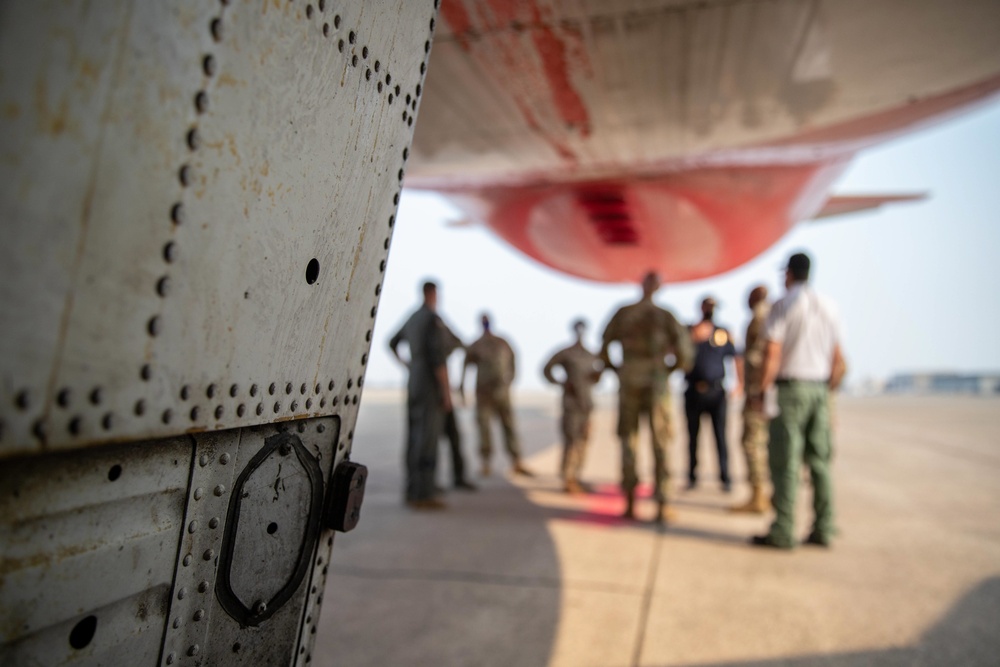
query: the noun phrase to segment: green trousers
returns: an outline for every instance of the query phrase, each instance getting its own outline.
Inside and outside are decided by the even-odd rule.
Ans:
[[[769,462],[774,492],[772,502],[777,515],[768,533],[774,542],[787,546],[794,546],[794,521],[796,497],[801,468],[804,460],[810,471],[813,490],[814,521],[812,532],[823,537],[831,537],[835,533],[830,462],[832,448],[827,384],[823,382],[789,381],[778,384],[778,399],[779,415],[771,420],[769,432]]]

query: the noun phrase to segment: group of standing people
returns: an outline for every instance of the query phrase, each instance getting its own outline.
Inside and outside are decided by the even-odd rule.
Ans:
[[[437,314],[438,290],[436,283],[428,281],[422,285],[423,303],[389,341],[389,348],[397,359],[408,368],[405,502],[415,510],[436,510],[445,508],[436,479],[438,443],[443,433],[447,435],[450,447],[454,489],[473,492],[477,489],[467,478],[464,457],[452,399],[446,359],[461,348],[465,355],[458,392],[464,402],[464,384],[469,366],[476,366],[476,408],[483,476],[490,475],[492,454],[491,424],[496,418],[502,426],[505,446],[511,460],[513,473],[528,476],[533,474],[523,465],[510,397],[510,388],[516,373],[515,355],[509,343],[493,333],[489,316],[484,314],[481,319],[483,333],[476,341],[466,347]],[[399,348],[404,341],[408,348],[408,359],[400,355]]]
[[[655,272],[643,277],[641,300],[616,310],[604,331],[601,350],[596,355],[584,346],[584,321],[573,322],[574,343],[554,354],[542,368],[545,379],[563,388],[561,429],[563,437],[562,477],[567,493],[587,492],[587,485],[581,479],[593,406],[592,389],[606,369],[614,372],[619,380],[618,433],[621,443],[621,483],[625,501],[624,518],[634,519],[639,478],[636,463],[640,420],[648,421],[653,462],[654,522],[673,521],[668,482],[668,451],[674,430],[669,378],[676,369],[687,374],[684,406],[689,438],[688,489],[698,485],[698,437],[702,415],[711,416],[719,462],[719,480],[724,491],[731,491],[726,434],[727,398],[725,359],[735,360],[736,393],[745,393],[742,437],[752,496],[733,511],[763,513],[773,507],[776,515],[768,533],[751,538],[751,545],[788,549],[794,547],[794,511],[797,486],[803,464],[810,470],[815,521],[805,543],[828,546],[835,532],[829,463],[832,452],[829,393],[837,388],[847,368],[840,347],[839,325],[832,305],[809,286],[810,258],[802,252],[791,256],[785,268],[786,295],[770,307],[764,285],[750,290],[749,303],[752,314],[742,354],[738,354],[729,332],[713,322],[716,303],[710,296],[701,303],[702,320],[688,327],[652,300],[661,283]],[[465,478],[447,373],[446,356],[463,346],[436,313],[437,285],[425,283],[423,305],[389,342],[394,355],[409,366],[406,503],[417,510],[443,508],[434,480],[438,442],[444,423],[449,423],[455,488],[475,489]],[[459,393],[463,398],[465,374],[470,365],[477,366],[476,409],[484,476],[489,474],[492,450],[491,421],[498,417],[514,474],[532,475],[523,465],[510,402],[510,387],[515,375],[515,354],[507,341],[492,333],[488,316],[482,316],[483,336],[466,348]],[[403,340],[409,345],[410,361],[403,360],[396,349]],[[776,387],[776,401],[764,400]],[[768,475],[774,492],[767,497]]]

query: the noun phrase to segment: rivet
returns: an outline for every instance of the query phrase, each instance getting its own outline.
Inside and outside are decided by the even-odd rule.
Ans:
[[[339,29],[341,21],[341,19],[340,15],[335,15],[334,20],[334,27]]]
[[[369,54],[369,50],[367,46],[364,46],[362,50],[362,57],[366,59],[367,59]]]
[[[170,665],[174,663],[175,659],[175,653],[172,653],[168,654],[165,660],[166,664]]]
[[[358,63],[358,57],[355,53],[355,55],[353,55],[351,61],[351,65],[356,67]]]
[[[64,408],[69,406],[71,394],[69,388],[64,388],[59,391],[57,395],[57,402],[59,406],[64,407]]]
[[[237,408],[236,412],[238,417],[242,417],[244,416],[246,411],[246,407],[245,404],[240,403],[237,407]]]
[[[182,186],[187,187],[191,183],[193,176],[192,168],[188,165],[183,165],[179,170],[178,175],[179,181]]]
[[[162,297],[166,297],[169,293],[170,289],[170,280],[168,276],[162,276],[158,281],[156,285],[156,290],[158,295]]]
[[[197,622],[197,621],[201,621],[204,617],[204,610],[201,609],[197,609],[193,616],[193,620]]]
[[[259,601],[254,604],[253,610],[255,615],[261,615],[267,611],[267,604],[263,601]]]
[[[204,552],[203,557],[204,561],[210,561],[215,557],[215,553],[213,549],[209,549]]]
[[[224,413],[224,409],[223,406],[219,405],[220,406],[217,406],[214,412],[216,419],[221,419]]]
[[[185,567],[190,566],[190,565],[192,561],[192,557],[190,554],[186,554],[182,562]]]
[[[184,586],[178,590],[177,595],[177,600],[181,600],[185,598],[187,594],[187,590]]]
[[[203,467],[207,466],[210,460],[210,457],[206,454],[202,454],[199,459],[199,464]]]
[[[209,523],[209,527],[212,529],[216,529],[220,523],[219,518],[215,517],[214,517],[210,519]]]
[[[168,242],[163,249],[163,256],[164,260],[168,263],[172,263],[176,258],[176,245],[172,242]]]
[[[234,384],[231,385],[229,392],[231,397],[236,397],[238,393],[238,385],[234,383]]]
[[[343,52],[344,48],[345,45],[344,40],[339,40],[338,43],[338,50],[339,52]]]
[[[161,416],[162,423],[167,424],[171,422],[173,414],[171,409],[165,409]]]
[[[199,524],[197,520],[193,520],[189,523],[188,528],[188,532],[190,533],[194,533],[198,530],[199,526]]]
[[[262,403],[258,403],[258,404],[255,409],[255,413],[259,416],[263,414],[264,408]]]
[[[144,415],[145,409],[145,404],[144,400],[140,399],[135,403],[133,412],[136,416],[140,416]]]
[[[200,648],[198,644],[194,644],[188,648],[187,655],[192,657],[198,655],[200,651]]]
[[[297,426],[297,429],[299,433],[304,433],[305,431],[305,424],[300,422]]]
[[[204,593],[208,591],[209,587],[209,582],[204,580],[199,583],[198,588],[199,592]]]
[[[226,465],[230,461],[231,457],[229,453],[223,453],[220,457],[219,461],[222,465]]]
[[[213,492],[217,497],[221,497],[225,493],[226,489],[225,485],[219,484],[214,488]]]
[[[322,433],[324,432],[326,427],[325,426],[324,424],[320,424],[318,425],[317,426],[317,431],[318,433]]]
[[[143,364],[140,369],[140,377],[143,381],[147,381],[151,379],[152,373],[150,364]]]
[[[208,398],[213,398],[217,391],[217,386],[213,383],[208,386],[206,390],[206,394]]]
[[[349,42],[354,45],[356,38],[356,36],[354,31],[350,31],[349,34]]]
[[[200,137],[198,133],[197,128],[193,128],[189,130],[186,136],[186,141],[189,149],[193,151],[198,149],[200,146]]]
[[[181,620],[179,617],[175,618],[172,624],[173,628],[176,629],[180,628],[181,624]]]
[[[294,412],[298,409],[298,402],[293,400],[290,405],[290,410]]]
[[[154,316],[147,322],[147,330],[150,336],[156,336],[160,333],[161,329],[161,324],[159,316]]]
[[[284,456],[286,456],[290,454],[292,450],[291,444],[285,442],[280,445],[279,449],[279,453]]]
[[[202,498],[204,494],[204,489],[201,487],[199,487],[195,489],[194,494],[194,498],[196,501],[201,499]]]
[[[251,397],[255,397],[257,395],[258,391],[258,387],[256,384],[252,384],[249,392]]]
[[[270,395],[274,395],[276,391],[276,384],[272,382],[269,386],[268,388],[268,392]]]
[[[222,38],[222,22],[220,18],[216,18],[211,21],[210,26],[210,31],[212,36],[215,41],[220,41]]]
[[[203,70],[206,76],[214,76],[216,69],[216,63],[215,58],[211,55],[206,55],[203,60]]]
[[[179,393],[181,400],[187,400],[190,395],[190,387],[187,385],[183,385]]]
[[[110,430],[113,428],[114,420],[113,413],[106,413],[102,418],[101,423],[103,430]]]
[[[191,408],[190,413],[190,419],[193,421],[197,421],[199,417],[199,407],[195,406]]]

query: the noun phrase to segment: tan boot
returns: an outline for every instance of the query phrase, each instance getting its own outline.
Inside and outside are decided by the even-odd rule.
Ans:
[[[661,524],[672,523],[676,521],[677,517],[676,512],[669,505],[664,502],[658,502],[656,513],[654,517],[654,523]]]
[[[516,475],[521,475],[527,477],[535,477],[534,473],[528,469],[518,460],[513,463],[512,469],[512,473]]]
[[[751,498],[744,504],[733,506],[730,511],[734,513],[741,513],[762,514],[766,512],[770,509],[770,503],[760,487],[754,487]]]
[[[629,520],[634,520],[635,517],[634,512],[634,508],[635,494],[634,490],[626,491],[626,507],[622,517]]]

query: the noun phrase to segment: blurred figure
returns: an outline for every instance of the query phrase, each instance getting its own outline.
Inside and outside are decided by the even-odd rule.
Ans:
[[[583,336],[586,326],[584,320],[576,320],[572,326],[575,336],[574,344],[555,353],[544,366],[543,373],[546,380],[563,387],[562,416],[563,453],[561,471],[567,493],[579,493],[585,491],[579,477],[583,467],[589,433],[590,418],[593,407],[592,389],[603,371],[603,363],[583,345]],[[563,367],[563,379],[559,380],[552,374],[555,367]]]
[[[673,432],[671,404],[668,380],[670,374],[677,368],[688,370],[693,360],[693,351],[688,333],[671,312],[657,306],[652,298],[660,286],[659,275],[650,271],[642,281],[643,296],[639,302],[621,308],[612,317],[604,332],[600,357],[607,368],[615,369],[619,377],[619,417],[618,428],[622,449],[622,486],[626,500],[625,518],[634,519],[635,490],[638,483],[636,468],[636,447],[640,415],[646,415],[649,420],[654,463],[654,497],[657,503],[655,520],[660,523],[674,518],[668,506],[668,470],[667,451]],[[609,346],[616,342],[621,345],[622,364],[617,368],[609,358]],[[668,364],[666,355],[673,355],[673,360]]]
[[[735,358],[736,351],[728,331],[724,328],[716,326],[713,320],[716,302],[710,295],[701,302],[702,320],[690,328],[691,341],[695,348],[695,357],[693,365],[686,375],[685,409],[689,440],[688,489],[693,489],[697,484],[698,444],[701,416],[707,412],[710,416],[714,433],[718,458],[720,482],[724,491],[729,493],[731,486],[728,465],[728,447],[726,437],[726,426],[728,397],[724,386],[725,372],[725,358]]]
[[[453,404],[451,409],[444,414],[443,433],[449,444],[450,449],[452,478],[453,488],[465,491],[476,491],[477,487],[467,480],[465,473],[466,469],[464,455],[462,449],[461,435],[458,426],[455,407]],[[457,349],[465,349],[464,343],[445,325],[444,334],[445,353],[447,358]]]
[[[436,471],[438,443],[445,413],[452,409],[450,386],[447,375],[445,333],[447,329],[437,314],[437,284],[429,281],[422,285],[423,305],[410,316],[402,327],[389,341],[389,347],[396,359],[409,369],[407,401],[408,425],[406,447],[406,477],[405,500],[407,505],[418,510],[442,509],[446,505],[436,497],[435,475]],[[408,361],[399,354],[399,345],[405,341],[410,352]]]
[[[489,315],[483,314],[481,320],[483,335],[467,348],[458,392],[464,398],[464,383],[467,370],[470,365],[476,366],[476,414],[479,430],[483,477],[488,476],[491,471],[492,442],[491,427],[494,416],[499,418],[503,431],[505,445],[512,462],[512,473],[529,476],[533,474],[522,465],[519,441],[516,433],[510,397],[510,388],[516,373],[515,357],[512,347],[505,339],[492,333]]]
[[[752,316],[746,332],[744,352],[737,360],[736,368],[745,396],[741,444],[745,454],[752,493],[750,498],[746,503],[732,507],[733,512],[764,513],[770,508],[765,489],[768,475],[767,466],[768,419],[764,407],[763,379],[766,342],[764,338],[764,325],[771,308],[767,300],[767,288],[763,285],[757,285],[750,291],[748,303]]]
[[[813,491],[814,523],[805,543],[828,547],[835,533],[832,488],[829,466],[832,448],[829,415],[829,392],[839,386],[845,366],[840,346],[839,324],[832,304],[808,285],[811,262],[807,255],[798,253],[791,256],[786,267],[786,295],[774,304],[765,326],[766,351],[763,387],[765,391],[773,384],[777,385],[778,415],[771,421],[769,431],[769,461],[774,492],[772,502],[777,515],[768,533],[750,539],[753,545],[789,549],[795,547],[794,516],[799,470],[804,459],[811,473]]]

